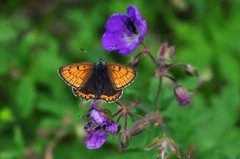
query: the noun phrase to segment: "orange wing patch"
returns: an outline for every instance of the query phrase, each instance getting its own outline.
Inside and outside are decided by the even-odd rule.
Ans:
[[[107,102],[111,102],[115,101],[119,98],[120,98],[122,94],[122,90],[119,91],[115,94],[111,96],[102,94],[101,96],[100,94],[100,99],[101,99]]]
[[[94,94],[86,94],[82,92],[75,88],[72,88],[73,92],[75,96],[79,96],[83,98],[84,99],[88,100],[89,99],[95,99],[96,97],[96,95]]]
[[[120,91],[119,91],[115,94],[110,96],[108,95],[100,95],[100,98],[98,99],[101,99],[107,102],[112,102],[116,100],[121,97],[122,91],[121,89]],[[82,92],[75,88],[72,88],[72,90],[75,96],[79,96],[82,97],[82,98],[87,100],[92,99],[96,99],[96,95],[94,94],[87,94]]]
[[[84,63],[68,65],[69,66],[64,66],[58,69],[59,73],[59,74],[62,79],[68,84],[73,87],[77,88],[83,86],[83,85],[91,75],[93,73],[94,63],[86,62],[84,62]]]
[[[113,85],[116,89],[122,89],[133,81],[136,77],[136,72],[133,68],[122,65],[115,63],[108,63],[107,66],[107,70],[111,81]]]

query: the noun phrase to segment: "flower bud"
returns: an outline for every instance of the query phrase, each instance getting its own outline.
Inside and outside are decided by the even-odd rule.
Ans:
[[[181,158],[181,154],[179,149],[175,143],[172,139],[168,138],[168,144],[173,153],[179,158]]]
[[[150,150],[154,148],[159,148],[163,145],[166,145],[162,143],[166,143],[164,141],[164,137],[155,137],[157,138],[153,139],[154,140],[143,149],[146,151]]]
[[[143,131],[149,126],[150,122],[150,121],[146,119],[143,119],[141,120],[133,125],[133,126],[130,131],[130,135],[133,136],[135,136],[139,134]]]
[[[139,57],[135,57],[131,60],[130,65],[135,68],[135,66],[136,68],[139,62]]]
[[[159,57],[160,63],[162,66],[165,65],[169,65],[173,63],[175,58],[175,47],[171,46],[172,47],[169,47],[167,42],[163,43],[160,47],[159,52]]]
[[[156,71],[156,75],[160,76],[164,76],[168,71],[169,69],[166,67],[159,67],[161,68],[157,68]]]
[[[196,69],[189,64],[186,64],[184,68],[186,73],[187,74],[191,76],[198,76],[198,73]]]
[[[191,98],[189,93],[184,87],[180,86],[176,86],[174,90],[174,92],[176,99],[181,106],[183,106],[187,105],[191,102]]]

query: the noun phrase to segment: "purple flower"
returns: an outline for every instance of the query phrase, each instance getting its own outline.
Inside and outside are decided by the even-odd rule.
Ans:
[[[122,14],[113,14],[108,20],[105,26],[105,30],[106,30],[102,38],[102,45],[105,50],[110,51],[118,51],[120,54],[125,55],[130,53],[134,51],[137,47],[143,40],[147,32],[147,25],[146,21],[142,19],[142,17],[140,13],[136,7],[132,5],[130,5],[127,9],[127,13],[126,15]]]
[[[107,137],[107,133],[114,134],[116,134],[119,128],[119,125],[113,121],[107,118],[101,111],[93,109],[89,114],[89,120],[87,124],[85,126],[85,130],[87,133],[87,138],[85,142],[86,147],[89,149],[97,149],[101,147],[104,143],[105,142]]]
[[[189,93],[184,87],[180,86],[176,86],[174,90],[174,92],[176,99],[181,106],[184,106],[190,103],[191,102],[191,98]]]

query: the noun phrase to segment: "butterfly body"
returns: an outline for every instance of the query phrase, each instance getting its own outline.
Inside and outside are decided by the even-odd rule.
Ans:
[[[59,74],[65,82],[71,86],[74,94],[83,98],[87,100],[90,99],[101,99],[107,102],[111,102],[116,100],[120,97],[122,93],[122,89],[132,82],[136,76],[136,71],[130,67],[115,63],[106,63],[101,60],[97,63],[86,62],[64,66],[59,69]]]
[[[95,63],[94,71],[94,75],[92,76],[95,76],[95,85],[96,91],[100,94],[104,87],[105,81],[106,81],[108,77],[107,76],[106,64],[102,61],[98,62],[96,65]]]

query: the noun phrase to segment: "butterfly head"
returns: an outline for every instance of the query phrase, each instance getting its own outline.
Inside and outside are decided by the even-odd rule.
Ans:
[[[103,59],[104,58],[100,58],[99,63],[98,61],[97,66],[101,66],[106,64],[105,63]]]

